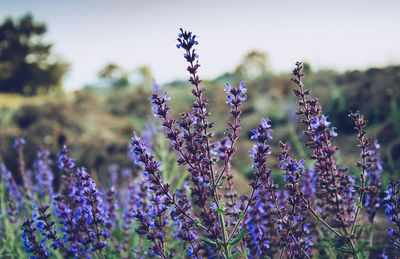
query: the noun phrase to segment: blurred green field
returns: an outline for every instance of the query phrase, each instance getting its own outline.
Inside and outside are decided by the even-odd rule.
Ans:
[[[149,83],[120,89],[88,87],[82,90],[71,93],[56,93],[31,97],[14,94],[0,94],[0,155],[10,170],[16,169],[15,152],[11,147],[14,139],[22,135],[27,140],[26,155],[28,163],[32,163],[37,149],[41,147],[49,149],[54,157],[64,144],[69,146],[78,163],[101,175],[106,175],[109,164],[116,163],[123,167],[131,166],[126,156],[129,140],[134,130],[138,131],[142,130],[147,118],[152,118],[150,101],[151,87]],[[381,155],[384,162],[384,180],[398,177],[400,165],[400,67],[388,67],[341,73],[334,71],[318,71],[306,70],[305,85],[313,90],[313,96],[318,97],[329,120],[337,129],[339,136],[335,143],[341,147],[340,158],[344,167],[349,167],[351,173],[357,174],[358,170],[354,164],[359,154],[351,120],[347,116],[350,110],[359,110],[368,118],[370,125],[367,131],[382,144]],[[289,141],[298,158],[307,158],[308,150],[303,146],[304,140],[301,128],[295,122],[294,112],[296,108],[295,100],[291,92],[294,86],[290,81],[290,74],[274,74],[270,72],[251,77],[241,69],[231,73],[227,73],[215,79],[203,82],[212,112],[211,120],[216,122],[216,140],[223,135],[229,119],[229,108],[225,103],[225,94],[223,90],[227,81],[236,86],[241,81],[245,81],[248,89],[248,99],[243,107],[243,127],[234,165],[245,176],[250,173],[248,151],[252,144],[249,139],[249,133],[263,116],[272,119],[273,131],[273,150],[272,169],[277,165],[276,157],[279,141]],[[188,82],[178,81],[165,85],[161,91],[167,91],[172,98],[171,110],[175,117],[187,110],[193,98]]]

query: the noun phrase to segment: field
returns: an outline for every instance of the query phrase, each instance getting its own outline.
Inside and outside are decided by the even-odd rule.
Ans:
[[[251,52],[236,69],[211,80],[199,79],[198,57],[193,47],[199,44],[192,33],[181,30],[178,40],[178,51],[183,52],[188,68],[188,81],[175,81],[161,87],[146,80],[122,87],[87,87],[72,93],[57,91],[32,96],[4,93],[0,95],[0,237],[0,258],[141,258],[155,257],[166,258],[396,258],[400,244],[399,202],[400,198],[399,170],[400,166],[400,66],[341,72],[330,70],[314,71],[308,63],[295,62],[291,73],[279,74],[262,69],[255,61],[262,57],[262,53]],[[264,71],[255,76],[253,70]]]

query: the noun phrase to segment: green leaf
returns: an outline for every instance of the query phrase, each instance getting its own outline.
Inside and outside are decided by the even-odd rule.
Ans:
[[[216,242],[212,241],[209,239],[204,237],[200,237],[201,240],[207,244],[213,247],[217,248],[218,246]]]
[[[194,221],[193,225],[197,227],[201,224],[200,220],[195,220],[197,221]]]
[[[215,215],[224,214],[222,215],[226,214],[226,210],[225,212],[224,208],[221,208],[217,209],[214,213]]]
[[[245,212],[243,211],[242,211],[239,216],[240,220],[244,220],[245,216]]]
[[[331,247],[334,246],[334,247],[338,247],[338,246],[341,242],[340,238],[336,237],[332,237],[326,236],[328,237],[323,237],[321,240],[328,243]]]
[[[241,253],[237,252],[235,253],[228,258],[230,259],[234,259],[237,258],[239,255],[243,255]]]
[[[227,177],[223,178],[223,180],[216,186],[219,187],[224,186],[226,181],[227,181]]]
[[[363,225],[358,231],[357,229],[356,235],[356,239],[357,239],[361,236],[363,229],[368,225]]]
[[[316,219],[316,224],[318,224],[322,218],[322,216],[318,213],[317,212],[315,216],[314,214],[315,221]]]
[[[359,206],[360,210],[362,208],[362,204],[360,198],[358,198],[356,204],[358,208]]]
[[[354,252],[352,248],[348,247],[341,247],[337,248],[338,251],[349,254],[353,254]]]
[[[240,231],[240,232],[230,243],[231,246],[234,247],[239,243],[248,232],[248,230],[249,229],[245,228]]]
[[[337,254],[336,259],[346,259],[346,258],[343,253],[337,250]]]

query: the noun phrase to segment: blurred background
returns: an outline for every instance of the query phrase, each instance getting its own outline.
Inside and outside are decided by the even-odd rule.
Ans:
[[[115,164],[122,168],[133,167],[127,156],[129,142],[133,131],[141,131],[149,124],[158,127],[151,113],[150,96],[155,82],[172,97],[171,107],[174,115],[187,111],[192,100],[185,63],[181,50],[175,49],[179,27],[199,35],[200,75],[207,90],[213,121],[217,122],[215,130],[217,139],[222,136],[229,119],[229,108],[225,103],[224,83],[236,85],[245,80],[248,90],[248,99],[243,107],[243,128],[233,166],[243,181],[252,174],[248,152],[251,145],[249,133],[263,117],[270,117],[273,127],[273,157],[277,156],[279,140],[288,141],[299,159],[308,157],[309,152],[304,146],[303,128],[295,123],[296,102],[291,91],[295,86],[290,80],[295,61],[304,61],[305,87],[311,88],[315,97],[319,97],[325,113],[339,135],[335,143],[340,147],[339,160],[343,167],[349,167],[352,174],[359,175],[355,164],[360,152],[352,121],[348,116],[349,111],[359,110],[369,121],[368,133],[379,141],[384,168],[382,182],[399,177],[400,158],[400,35],[397,31],[400,26],[400,2],[396,1],[268,1],[199,1],[193,4],[186,1],[117,1],[95,0],[80,1],[20,0],[0,0],[0,157],[11,171],[18,172],[17,151],[11,147],[15,138],[24,137],[26,141],[25,152],[27,166],[31,166],[39,149],[49,149],[53,160],[64,143],[68,146],[78,165],[84,166],[102,178],[107,179],[110,165]],[[276,169],[277,161],[272,159],[275,180],[282,183],[282,177]]]

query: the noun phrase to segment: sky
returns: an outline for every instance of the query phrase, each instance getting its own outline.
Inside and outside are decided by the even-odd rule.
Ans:
[[[130,71],[134,71],[138,66],[146,65],[151,68],[155,80],[160,83],[187,78],[186,67],[182,51],[176,48],[176,40],[179,28],[193,31],[198,36],[199,44],[197,48],[200,58],[200,77],[209,79],[233,70],[249,50],[259,50],[268,53],[271,70],[282,73],[291,71],[296,61],[307,60],[314,69],[336,69],[341,71],[396,64],[400,64],[400,0],[358,0],[346,1],[306,0],[300,1],[290,0],[212,0],[193,1],[183,0],[111,0],[0,0],[0,21],[9,16],[18,17],[28,12],[32,13],[36,20],[46,23],[48,27],[46,41],[54,43],[54,51],[71,64],[71,69],[64,81],[64,88],[68,90],[78,89],[87,83],[95,83],[98,71],[111,61]]]

